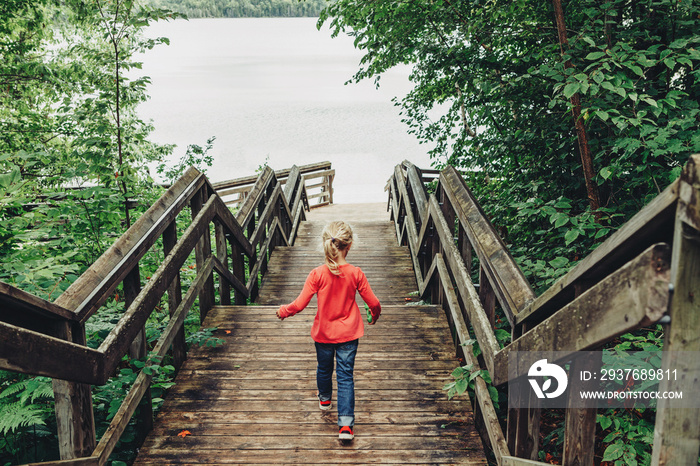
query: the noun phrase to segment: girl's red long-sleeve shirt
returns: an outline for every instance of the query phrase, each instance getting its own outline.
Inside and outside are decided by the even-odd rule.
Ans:
[[[279,312],[281,318],[289,317],[301,311],[308,305],[314,294],[317,294],[318,310],[310,333],[314,341],[321,343],[342,343],[354,340],[364,335],[364,324],[361,312],[355,301],[355,291],[359,292],[361,297],[369,306],[373,321],[377,319],[381,312],[380,302],[372,291],[365,275],[361,269],[350,264],[343,264],[339,266],[340,275],[333,274],[325,264],[314,269],[309,273],[302,291],[295,301],[288,305],[281,305]]]

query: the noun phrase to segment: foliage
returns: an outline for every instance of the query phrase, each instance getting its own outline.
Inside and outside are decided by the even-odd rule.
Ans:
[[[201,172],[206,174],[207,167],[211,167],[213,160],[213,156],[208,152],[213,148],[213,144],[216,138],[213,136],[207,140],[205,148],[196,144],[189,144],[184,155],[177,163],[169,168],[166,163],[162,162],[157,167],[157,173],[163,177],[167,182],[171,184],[181,177],[189,167],[195,167]]]
[[[700,3],[665,0],[629,0],[569,2],[565,4],[566,27],[569,32],[569,48],[560,48],[551,3],[527,0],[482,2],[369,0],[338,0],[322,13],[319,24],[328,22],[336,35],[345,32],[355,37],[355,45],[366,53],[353,80],[372,78],[379,84],[381,73],[398,64],[411,64],[413,89],[397,102],[410,131],[431,147],[436,166],[451,164],[463,169],[470,185],[494,223],[507,232],[506,239],[537,289],[542,289],[557,277],[564,259],[571,266],[674,179],[690,153],[700,151],[700,138],[697,131],[700,120],[700,43],[696,32],[700,23]],[[581,98],[582,113],[594,162],[603,210],[590,213],[569,99],[576,93]]]
[[[159,8],[165,8],[183,13],[192,18],[211,17],[318,17],[328,0],[201,0],[149,0],[152,5]]]
[[[26,462],[44,452],[50,452],[55,448],[52,444],[51,440],[54,428],[53,415],[53,392],[51,379],[44,377],[28,377],[7,372],[0,371],[0,451],[6,452],[1,458],[7,455],[12,458],[15,464]]]

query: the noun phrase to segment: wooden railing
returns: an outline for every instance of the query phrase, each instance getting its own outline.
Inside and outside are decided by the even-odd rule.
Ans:
[[[235,217],[203,174],[191,168],[107,251],[53,303],[41,299],[0,282],[0,369],[53,377],[61,461],[41,464],[104,465],[138,407],[141,425],[150,431],[152,418],[149,388],[152,376],[150,371],[141,371],[107,430],[97,445],[90,385],[105,385],[128,351],[131,358],[147,358],[147,365],[160,361],[171,346],[175,367],[179,368],[186,356],[183,321],[197,298],[202,321],[215,302],[215,271],[218,276],[218,293],[221,304],[230,304],[232,291],[235,304],[245,304],[256,299],[261,276],[266,272],[269,255],[277,245],[293,245],[300,222],[305,219],[304,209],[308,204],[305,185],[299,167],[288,170],[287,181],[284,190],[272,170],[267,166],[258,177]],[[98,348],[92,349],[86,346],[85,323],[121,285],[126,301],[124,314]],[[143,325],[166,293],[171,318],[155,346],[147,356]],[[162,236],[165,259],[144,285],[140,277],[139,262]],[[183,297],[179,271],[193,251],[196,257],[197,275]],[[191,222],[179,239],[175,221],[188,205],[191,211]]]
[[[335,175],[335,170],[331,168],[331,162],[318,163],[300,166],[299,170],[305,182],[307,192],[306,196],[307,202],[315,199],[314,203],[306,206],[309,208],[315,208],[333,203],[333,182]],[[257,178],[255,175],[232,180],[213,183],[214,188],[227,205],[233,208],[240,206],[250,194]],[[277,180],[283,185],[289,180],[290,169],[274,171]]]
[[[457,171],[450,166],[440,172],[436,192],[427,196],[421,171],[407,161],[397,167],[388,183],[390,215],[395,222],[398,241],[410,248],[421,297],[444,306],[459,343],[470,342],[469,323],[483,356],[475,359],[471,344],[464,347],[465,363],[488,370],[494,385],[501,386],[523,375],[534,361],[521,361],[514,373],[508,374],[508,355],[514,351],[556,351],[568,353],[598,349],[621,334],[661,321],[665,326],[663,369],[682,367],[683,374],[677,381],[662,381],[659,391],[678,390],[691,399],[700,397],[700,385],[694,377],[700,368],[700,357],[680,363],[669,361],[670,351],[700,351],[700,300],[694,297],[700,290],[700,154],[690,158],[680,178],[544,293],[537,297]],[[489,444],[499,465],[534,465],[539,451],[540,410],[533,395],[525,404],[512,402],[509,406],[527,406],[531,408],[509,408],[504,432],[493,405],[486,382],[477,375],[474,392]],[[697,464],[700,444],[700,421],[695,410],[670,409],[661,401],[657,409],[652,465]],[[596,408],[566,408],[563,465],[594,465]],[[512,326],[512,342],[501,349],[494,333],[494,315],[498,305]],[[474,253],[479,261],[478,284],[471,282]],[[573,365],[587,364],[575,359]]]

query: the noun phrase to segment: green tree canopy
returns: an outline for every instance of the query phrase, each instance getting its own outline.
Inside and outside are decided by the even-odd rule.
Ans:
[[[562,43],[554,13],[555,2],[482,0],[466,1],[340,0],[326,8],[318,24],[329,23],[335,34],[347,32],[365,53],[354,79],[379,78],[384,71],[398,64],[411,64],[413,89],[397,102],[411,133],[430,145],[437,164],[450,163],[465,170],[477,195],[514,247],[514,252],[539,287],[550,283],[564,264],[575,261],[677,177],[689,154],[700,151],[700,49],[700,2],[669,0],[564,1],[562,15],[569,43]],[[591,181],[599,193],[600,209],[591,212],[573,115],[576,98],[593,166]],[[554,265],[545,262],[558,258]]]

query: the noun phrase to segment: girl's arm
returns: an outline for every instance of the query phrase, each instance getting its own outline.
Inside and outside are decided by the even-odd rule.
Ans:
[[[374,325],[381,314],[381,306],[379,301],[373,292],[364,273],[358,268],[359,273],[357,289],[363,299],[368,306],[372,315],[372,321],[369,325]]]
[[[276,314],[280,320],[290,317],[303,310],[307,306],[314,295],[318,290],[318,288],[314,271],[309,273],[309,274],[302,290],[298,297],[291,303],[287,305],[282,305]]]

